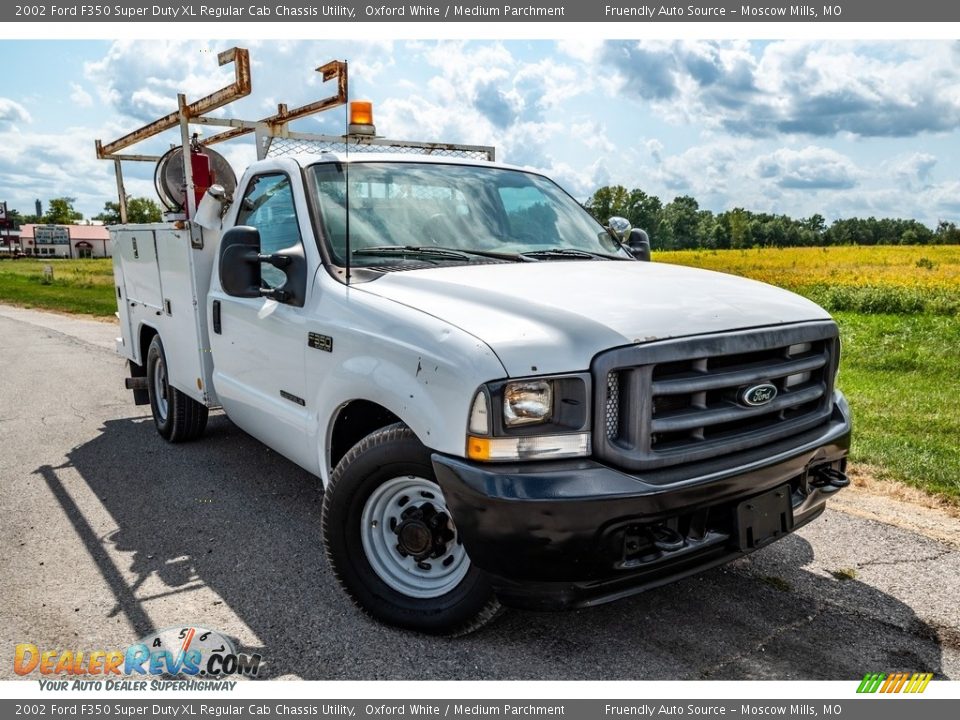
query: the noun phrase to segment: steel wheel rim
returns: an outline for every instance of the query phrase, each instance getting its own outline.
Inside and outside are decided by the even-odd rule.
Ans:
[[[168,387],[165,364],[162,358],[159,358],[155,364],[153,373],[154,391],[157,413],[161,421],[165,421],[168,413]]]
[[[395,591],[412,598],[427,599],[442,596],[455,588],[467,574],[470,563],[448,511],[441,490],[435,482],[414,476],[403,476],[388,480],[373,491],[365,503],[361,518],[361,539],[364,552],[371,567],[379,578]],[[411,507],[423,507],[427,505],[448,516],[447,528],[454,535],[446,544],[444,553],[439,557],[423,561],[430,569],[425,569],[412,555],[404,556],[398,548],[399,540],[396,529],[400,523],[403,511]]]

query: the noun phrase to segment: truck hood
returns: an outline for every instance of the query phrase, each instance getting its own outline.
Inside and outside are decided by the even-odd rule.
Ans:
[[[614,347],[677,337],[830,318],[822,308],[800,296],[766,284],[726,274],[661,263],[559,260],[546,262],[446,267],[389,273],[358,288],[426,312],[469,333],[491,346],[511,377],[587,370],[595,353]]]

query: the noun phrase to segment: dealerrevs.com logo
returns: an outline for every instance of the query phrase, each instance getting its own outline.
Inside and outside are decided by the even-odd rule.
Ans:
[[[147,636],[122,650],[42,649],[31,643],[17,644],[14,655],[14,672],[20,676],[40,675],[41,689],[59,690],[74,689],[138,690],[155,689],[231,689],[235,683],[223,683],[225,679],[237,676],[256,677],[260,669],[262,655],[238,653],[232,640],[221,632],[198,626],[182,626],[168,628]],[[159,678],[186,678],[178,683]],[[216,688],[219,684],[229,688]]]

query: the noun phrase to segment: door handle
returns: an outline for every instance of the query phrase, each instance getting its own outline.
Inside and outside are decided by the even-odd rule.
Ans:
[[[213,330],[215,334],[221,334],[222,327],[221,324],[221,304],[219,300],[214,300],[212,304],[212,318]]]

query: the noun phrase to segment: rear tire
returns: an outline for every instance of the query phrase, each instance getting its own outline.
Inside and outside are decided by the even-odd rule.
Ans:
[[[394,424],[372,433],[355,445],[335,468],[324,494],[321,523],[326,553],[338,583],[364,612],[384,623],[429,634],[462,635],[478,629],[499,615],[500,606],[485,575],[470,563],[448,511],[433,471],[430,452],[404,424]]]
[[[162,342],[158,334],[152,340],[149,347],[146,360],[149,399],[153,417],[158,433],[171,443],[190,441],[202,436],[208,419],[208,408],[180,391],[169,384],[168,368]]]

